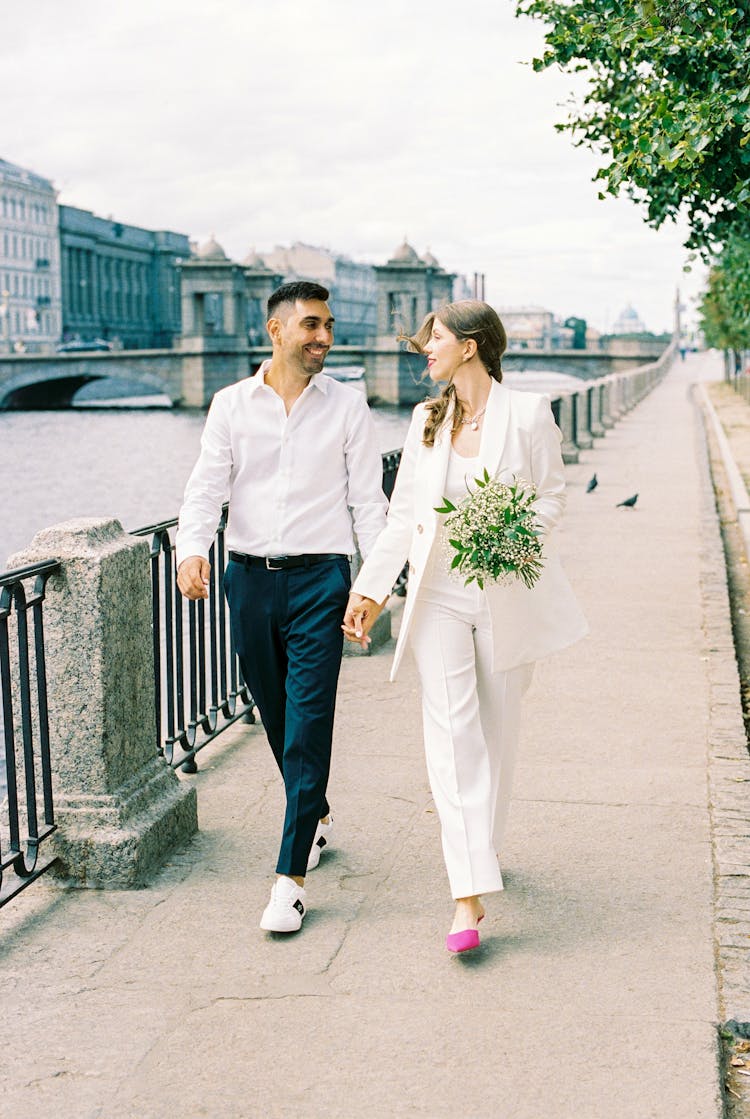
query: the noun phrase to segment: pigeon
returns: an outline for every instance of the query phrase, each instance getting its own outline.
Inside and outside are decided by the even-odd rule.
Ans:
[[[591,493],[598,485],[598,481],[596,473],[594,473],[587,485],[585,493]]]
[[[637,493],[619,503],[618,503],[616,507],[626,507],[633,508],[635,505],[638,497],[638,493]]]

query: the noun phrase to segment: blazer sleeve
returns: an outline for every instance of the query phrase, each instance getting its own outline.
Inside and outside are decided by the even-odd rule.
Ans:
[[[559,523],[566,505],[564,466],[561,451],[562,435],[555,422],[549,397],[540,394],[532,425],[531,438],[531,480],[537,488],[535,507],[537,518],[545,535]]]
[[[352,587],[353,592],[380,602],[387,598],[408,557],[414,522],[414,481],[417,458],[423,434],[425,418],[423,405],[418,405],[414,412],[404,446],[385,526],[360,570]]]

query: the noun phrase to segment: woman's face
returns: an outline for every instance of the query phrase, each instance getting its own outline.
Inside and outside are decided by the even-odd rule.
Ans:
[[[450,380],[464,360],[466,343],[455,336],[439,319],[435,317],[430,338],[424,348],[428,361],[428,374],[433,381],[438,382]]]

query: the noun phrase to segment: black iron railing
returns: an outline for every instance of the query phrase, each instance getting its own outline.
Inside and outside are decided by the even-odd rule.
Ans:
[[[2,752],[0,756],[0,908],[51,867],[56,859],[42,860],[40,846],[55,831],[50,753],[43,618],[43,607],[47,581],[61,566],[55,560],[0,574],[0,719],[3,729]]]
[[[225,729],[241,718],[254,723],[254,702],[242,678],[234,647],[223,585],[226,557],[225,534],[229,506],[224,506],[216,536],[209,553],[211,572],[208,599],[191,601],[181,595],[176,580],[173,537],[178,521],[174,519],[138,529],[132,535],[150,538],[155,682],[155,726],[157,746],[170,765],[188,772],[196,772],[196,754]],[[387,497],[391,495],[401,455],[398,450],[383,454],[383,487]],[[395,593],[405,593],[406,571],[400,574]]]
[[[192,773],[196,771],[195,754],[240,717],[254,722],[253,701],[241,677],[232,639],[223,587],[226,556],[225,537],[227,510],[226,505],[209,556],[211,571],[208,598],[194,601],[184,598],[177,587],[174,555],[173,532],[178,524],[176,519],[138,529],[133,535],[151,538],[152,615],[155,682],[156,739],[158,748],[170,765]]]
[[[382,457],[383,473],[382,487],[386,497],[390,500],[393,490],[401,458],[402,451],[400,449],[383,453]]]

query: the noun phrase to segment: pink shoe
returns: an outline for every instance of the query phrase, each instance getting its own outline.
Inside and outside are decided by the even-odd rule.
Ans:
[[[467,929],[456,933],[449,934],[446,938],[446,947],[449,952],[456,953],[464,952],[478,948],[480,943],[479,934],[476,929]]]

